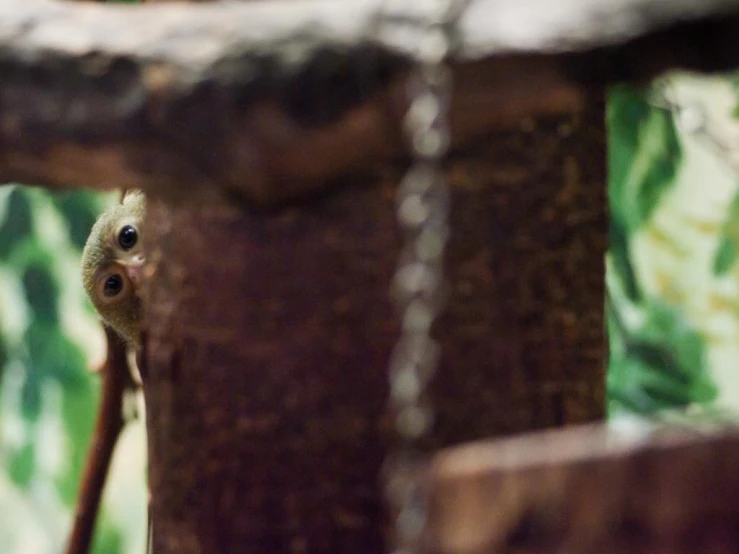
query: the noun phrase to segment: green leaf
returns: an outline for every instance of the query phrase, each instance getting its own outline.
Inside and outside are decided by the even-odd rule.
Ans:
[[[0,328],[0,391],[2,388],[3,378],[3,374],[5,366],[9,359],[8,347],[2,333],[2,328]]]
[[[99,388],[91,381],[97,377],[92,374],[84,383],[76,387],[67,387],[63,389],[62,412],[63,424],[70,443],[67,461],[67,472],[56,480],[58,490],[63,502],[69,506],[73,505],[76,498],[88,448],[94,425],[94,416],[99,397]]]
[[[645,413],[663,410],[677,406],[683,406],[689,403],[685,401],[684,389],[669,379],[666,375],[658,373],[645,361],[635,357],[627,357],[622,360],[620,371],[629,376],[629,380],[621,387],[611,392],[611,402],[621,402],[622,408]]]
[[[21,412],[25,420],[31,422],[35,422],[39,417],[41,410],[41,377],[30,373],[25,381],[21,390]]]
[[[106,519],[100,518],[102,520],[96,529],[93,539],[93,546],[91,552],[98,554],[117,554],[123,551],[123,537],[121,531]]]
[[[18,242],[30,236],[33,230],[33,222],[30,203],[25,190],[21,187],[17,187],[10,193],[5,220],[0,225],[0,260],[7,260],[11,252]]]
[[[630,169],[639,152],[639,143],[637,131],[649,115],[649,108],[643,90],[629,85],[616,85],[609,88],[607,105],[608,157],[608,186],[609,198],[613,215],[624,217],[620,213],[624,204],[625,195],[624,188],[627,182]]]
[[[673,185],[681,159],[681,150],[672,114],[667,110],[651,106],[648,101],[648,90],[627,85],[617,85],[610,89],[607,117],[608,127],[608,166],[609,200],[613,216],[622,220],[630,232],[636,229],[649,219],[664,195]]]
[[[733,199],[728,211],[726,219],[724,223],[714,259],[713,269],[713,273],[718,276],[725,274],[733,265],[736,258],[736,252],[739,245],[739,193]]]
[[[734,243],[725,236],[722,236],[719,242],[714,261],[713,272],[716,276],[720,276],[726,273],[733,265],[736,258],[736,248]]]
[[[88,191],[65,191],[52,193],[51,198],[53,203],[64,218],[73,244],[79,249],[83,248],[92,227],[100,211],[99,194]]]
[[[616,217],[611,217],[609,224],[609,253],[613,262],[612,266],[609,270],[615,271],[616,275],[622,285],[624,293],[632,301],[636,301],[640,298],[641,294],[636,275],[631,262],[631,254],[626,226],[620,218]]]
[[[22,273],[22,281],[25,291],[27,302],[34,316],[48,323],[58,323],[58,307],[59,287],[53,271],[52,261],[50,257],[44,256],[31,261]]]
[[[87,378],[86,373],[86,361],[83,352],[69,338],[62,334],[59,327],[53,322],[34,319],[27,328],[24,337],[29,353],[29,363],[31,372],[40,376],[53,379],[65,387],[76,387],[84,385]]]
[[[35,449],[31,443],[27,443],[16,453],[12,457],[8,469],[8,473],[12,481],[16,484],[24,488],[28,486],[33,475],[35,464]]]
[[[681,150],[672,114],[665,110],[654,108],[651,113],[645,129],[648,138],[644,139],[644,155],[652,155],[650,167],[643,180],[637,196],[637,204],[640,214],[640,223],[648,220],[664,194],[673,184],[681,158]]]
[[[648,412],[670,408],[680,408],[694,403],[706,404],[716,399],[718,392],[707,371],[704,340],[697,331],[688,325],[677,309],[652,300],[648,306],[646,323],[639,329],[625,329],[617,314],[619,307],[613,307],[608,319],[609,333],[617,331],[621,333],[620,342],[623,347],[611,353],[608,376],[609,409],[624,409]],[[617,328],[613,331],[609,331],[612,326]]]

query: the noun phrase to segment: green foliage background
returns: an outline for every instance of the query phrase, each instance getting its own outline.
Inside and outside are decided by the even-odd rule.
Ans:
[[[687,74],[672,74],[643,89],[624,85],[611,88],[607,110],[610,220],[610,249],[607,258],[609,364],[608,373],[609,412],[635,411],[649,413],[667,409],[700,408],[702,412],[730,415],[739,407],[739,267],[735,264],[739,233],[739,196],[738,192],[739,130],[735,76],[703,78]]]
[[[685,125],[687,112],[669,110],[658,86],[641,89],[621,85],[611,90],[608,107],[609,147],[610,251],[607,257],[609,364],[609,413],[642,412],[697,406],[707,410],[739,408],[739,268],[736,261],[739,238],[739,193],[736,169],[739,165],[739,115],[735,77],[701,79],[679,74],[668,81],[674,95],[693,109],[693,125]],[[79,273],[79,254],[96,215],[116,197],[85,192],[55,193],[14,185],[0,187],[0,515],[0,554],[51,554],[60,552],[67,533],[99,394],[97,377],[88,370],[104,358],[104,337],[82,290]],[[128,427],[117,450],[94,550],[95,554],[141,554],[145,539],[144,433],[141,420]],[[695,132],[695,110],[702,116],[711,133]],[[717,149],[712,141],[718,137],[725,147]]]
[[[92,225],[104,205],[115,200],[115,195],[103,196],[88,192],[49,193],[40,189],[12,185],[0,187],[0,515],[0,554],[48,554],[61,552],[66,538],[99,396],[98,378],[89,371],[105,357],[105,344],[99,323],[80,286],[79,255]],[[143,552],[146,492],[144,487],[142,423],[138,422],[129,429],[116,456],[112,487],[104,500],[104,511],[93,551],[98,554],[139,553]]]

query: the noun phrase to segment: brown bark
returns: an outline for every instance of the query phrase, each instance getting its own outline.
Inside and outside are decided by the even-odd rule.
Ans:
[[[643,423],[621,428],[610,428],[600,425],[528,435],[498,442],[486,441],[451,449],[437,455],[431,474],[432,505],[429,531],[433,554],[689,554],[700,553],[733,554],[739,551],[739,485],[739,427],[717,427],[710,431]]]
[[[394,222],[394,192],[400,172],[388,171],[376,182],[344,179],[328,194],[272,212],[248,213],[232,205],[178,203],[152,198],[147,223],[150,283],[147,298],[148,328],[144,378],[149,435],[150,471],[155,554],[265,553],[284,552],[377,554],[382,544],[382,509],[377,471],[387,451],[386,368],[390,349],[398,330],[387,292],[399,245]],[[430,448],[466,440],[595,419],[603,416],[603,259],[606,241],[603,102],[601,97],[589,103],[584,116],[528,121],[517,134],[496,134],[462,152],[450,165],[454,194],[449,262],[454,294],[437,331],[443,345],[443,366],[432,388],[439,415]]]
[[[122,409],[124,391],[127,385],[131,385],[131,381],[126,354],[126,345],[112,330],[105,327],[108,350],[106,360],[99,372],[102,380],[100,403],[95,426],[84,469],[71,533],[65,550],[66,554],[87,554],[90,550],[103,489],[116,443],[124,425]]]

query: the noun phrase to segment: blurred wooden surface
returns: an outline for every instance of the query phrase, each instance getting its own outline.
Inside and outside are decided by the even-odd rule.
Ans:
[[[593,425],[519,436],[515,438],[474,443],[438,453],[431,474],[432,505],[429,535],[433,554],[697,554],[734,554],[739,551],[739,427],[716,427],[705,431],[643,423],[617,426]]]

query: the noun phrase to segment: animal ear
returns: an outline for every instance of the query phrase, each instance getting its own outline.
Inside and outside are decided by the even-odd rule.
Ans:
[[[123,189],[121,195],[119,203],[123,204],[128,197],[140,194],[142,194],[142,191],[138,189]]]

